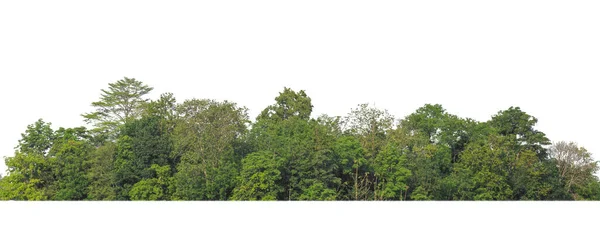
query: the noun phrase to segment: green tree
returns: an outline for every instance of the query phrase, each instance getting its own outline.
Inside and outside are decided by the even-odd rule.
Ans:
[[[337,196],[337,195],[336,191],[330,188],[327,188],[323,183],[317,182],[318,183],[314,183],[307,188],[303,189],[303,193],[299,196],[298,200],[327,201],[336,200]]]
[[[401,195],[407,192],[408,187],[406,183],[407,178],[411,175],[411,171],[405,167],[405,163],[406,159],[397,145],[392,144],[388,144],[387,147],[378,154],[374,161],[374,175],[376,179],[375,186],[375,199],[382,200],[401,200],[405,198]]]
[[[8,168],[8,175],[2,179],[2,191],[0,197],[5,200],[44,200],[49,198],[49,188],[54,181],[52,163],[48,154],[56,136],[51,127],[51,123],[47,123],[40,119],[33,124],[27,126],[26,132],[22,134],[22,138],[16,148],[17,150],[14,157],[5,158],[5,162]]]
[[[175,142],[173,156],[178,163],[174,181],[176,189],[173,197],[182,200],[225,200],[229,198],[234,187],[241,156],[236,154],[234,146],[246,132],[246,125],[248,121],[246,108],[239,108],[235,103],[193,99],[186,101],[177,108],[181,119],[175,129],[174,136]]]
[[[96,110],[93,112],[82,114],[86,122],[95,126],[98,133],[107,134],[109,137],[114,136],[119,126],[140,117],[143,106],[148,100],[143,97],[154,89],[133,78],[124,77],[124,78],[113,83],[109,83],[109,89],[101,89],[102,93],[99,101],[94,102],[91,104]]]
[[[250,154],[242,160],[242,169],[238,179],[238,185],[233,192],[232,200],[277,200],[278,195],[284,190],[277,184],[281,178],[281,174],[277,167],[278,167],[277,163],[273,157],[273,153],[266,151],[261,151]]]
[[[368,104],[359,104],[358,108],[354,109],[345,117],[342,125],[345,134],[355,137],[360,142],[363,162],[359,157],[355,164],[355,167],[362,167],[362,172],[355,168],[354,187],[354,199],[358,198],[362,200],[373,199],[380,199],[375,192],[378,188],[378,181],[374,171],[375,161],[379,154],[384,148],[387,143],[388,138],[387,136],[392,129],[395,120],[393,116],[389,114],[387,110],[383,110],[373,107]]]
[[[366,179],[368,178],[369,168],[365,156],[364,151],[358,139],[354,136],[346,135],[337,139],[334,148],[335,155],[337,156],[336,164],[338,165],[338,177],[342,178],[341,187],[341,196],[349,200],[359,200],[368,198],[369,190]]]
[[[172,133],[175,127],[178,118],[177,113],[177,106],[176,99],[172,93],[165,93],[160,95],[160,98],[157,100],[151,101],[145,104],[144,112],[142,117],[158,117],[161,119],[161,123],[163,130],[169,133]]]
[[[4,177],[0,182],[0,200],[46,200],[49,198],[43,190],[38,187],[43,184],[41,180],[37,179],[33,179],[25,180],[27,179],[23,174],[17,173],[13,173],[8,176]]]
[[[534,151],[524,151],[517,160],[516,165],[514,168],[512,180],[513,199],[534,200],[541,200],[564,199],[565,195],[560,193],[564,190],[560,187],[557,175],[554,171],[556,168],[556,164],[549,161],[540,160]]]
[[[282,93],[281,91],[275,99],[276,103],[264,109],[257,119],[269,119],[278,120],[278,121],[287,119],[291,117],[298,117],[299,119],[308,120],[310,117],[313,108],[311,100],[303,90],[296,92],[291,89],[286,87]]]
[[[495,128],[500,135],[509,137],[514,140],[512,150],[516,153],[515,158],[521,152],[528,150],[535,152],[541,160],[547,157],[546,147],[551,144],[549,140],[543,132],[539,131],[534,128],[538,120],[534,117],[520,110],[520,107],[510,107],[509,109],[499,112],[491,118],[493,119],[488,122],[493,128]]]
[[[308,200],[313,201],[336,200],[600,200],[600,179],[594,174],[600,169],[590,152],[574,143],[558,142],[552,145],[544,133],[536,129],[537,119],[514,106],[494,114],[489,121],[481,122],[451,114],[438,104],[426,104],[398,122],[388,111],[361,103],[344,117],[323,115],[311,117],[313,110],[312,99],[303,91],[295,91],[286,87],[256,118],[254,124],[249,121],[247,109],[229,101],[191,99],[179,104],[172,93],[163,93],[156,101],[144,98],[154,89],[139,81],[125,77],[103,90],[99,101],[91,103],[95,111],[81,115],[95,128],[88,130],[82,127],[52,129],[50,124],[40,120],[28,126],[15,148],[15,156],[4,158],[8,167],[6,176],[0,176],[0,200]]]
[[[584,185],[576,186],[574,188],[574,193],[576,193],[575,198],[577,200],[600,200],[600,182],[598,178],[599,177],[594,176],[594,177],[589,179]]]
[[[453,198],[453,186],[448,177],[452,171],[453,163],[458,160],[467,143],[471,140],[472,130],[476,124],[473,120],[464,120],[447,113],[441,105],[437,104],[435,105],[428,104],[419,108],[414,112],[403,119],[395,130],[390,135],[390,141],[398,145],[403,151],[407,161],[406,166],[411,172],[411,176],[407,179],[407,184],[409,188],[410,199],[422,199],[424,194],[427,193],[426,198],[439,199],[445,200]],[[414,197],[413,192],[417,195],[420,197]]]
[[[131,139],[132,148],[134,155],[134,159],[133,164],[140,177],[145,178],[151,177],[154,173],[151,167],[154,163],[161,166],[170,164],[170,156],[172,149],[172,143],[171,134],[164,128],[162,124],[164,120],[160,117],[154,116],[149,116],[131,122],[124,125],[121,131],[121,136],[129,136]]]
[[[503,138],[500,136],[489,136],[488,141],[480,141],[471,143],[467,145],[465,151],[463,152],[460,160],[454,168],[454,174],[459,182],[458,187],[458,191],[455,195],[455,199],[464,200],[509,200],[513,194],[507,180],[508,176],[506,156],[506,151],[503,144]]]
[[[164,93],[160,95],[158,100],[151,101],[144,104],[145,106],[143,116],[155,116],[162,117],[168,120],[174,120],[177,115],[176,111],[177,105],[177,101],[172,93]]]
[[[119,138],[117,142],[118,148],[116,156],[115,154],[114,166],[117,185],[122,189],[118,194],[118,199],[127,199],[131,187],[142,179],[153,178],[156,172],[150,167],[154,164],[162,166],[171,164],[170,155],[173,147],[171,135],[162,125],[163,121],[162,117],[152,116],[148,116],[130,122],[124,125],[121,129]]]
[[[161,166],[154,164],[150,167],[156,172],[156,178],[144,179],[135,184],[132,188],[129,193],[131,200],[169,200],[170,196],[173,191],[173,178],[171,174],[171,169],[169,165]]]
[[[90,168],[86,176],[90,182],[87,195],[89,200],[115,200],[116,198],[115,186],[116,186],[113,170],[114,159],[117,149],[116,143],[108,142],[91,152],[89,162]]]
[[[394,122],[394,117],[389,114],[387,110],[383,110],[371,107],[367,104],[359,104],[358,108],[354,109],[346,116],[344,124],[346,132],[358,137],[364,150],[365,150],[366,158],[370,159],[375,158],[377,154],[386,144],[386,134],[392,129]]]
[[[89,169],[89,153],[93,150],[93,146],[86,140],[87,136],[87,130],[82,127],[78,128],[71,128],[67,129],[61,128],[55,133],[56,139],[49,153],[52,161],[53,172],[56,180],[53,186],[55,193],[52,194],[54,200],[84,200],[87,196],[87,188],[89,181],[86,176]]]
[[[133,148],[133,145],[131,137],[124,135],[119,137],[116,144],[116,152],[114,156],[113,163],[113,177],[115,188],[116,200],[129,200],[129,192],[132,186],[140,180],[143,179],[139,176],[140,171],[136,170],[135,155]]]
[[[316,119],[310,119],[312,108],[311,99],[303,91],[297,92],[285,87],[284,91],[275,98],[275,104],[269,106],[257,117],[257,121],[253,124],[250,134],[250,141],[255,151],[265,151],[272,152],[281,173],[281,179],[279,185],[284,188],[284,192],[277,198],[285,200],[297,200],[301,198],[307,198],[309,192],[312,199],[314,192],[325,193],[336,192],[335,188],[339,187],[340,181],[334,174],[335,166],[333,162],[334,158],[333,146],[336,136],[339,132],[339,119],[332,117],[322,116]]]
[[[414,200],[431,200],[431,197],[427,190],[425,190],[422,186],[418,186],[411,194],[411,199]]]
[[[339,170],[337,162],[339,158],[335,151],[335,146],[336,140],[341,134],[340,121],[340,117],[330,117],[325,115],[321,115],[316,119],[311,119],[309,122],[310,140],[309,144],[313,147],[308,149],[308,153],[299,159],[299,169],[300,184],[302,192],[298,198],[300,200],[335,200],[338,198],[342,181],[340,177],[336,176],[336,171]]]
[[[572,195],[574,199],[578,199],[577,189],[586,189],[586,187],[590,182],[594,183],[595,179],[594,173],[598,171],[598,162],[593,160],[590,152],[583,148],[572,142],[569,143],[562,141],[553,144],[549,151],[550,153],[550,157],[556,160],[559,176],[561,180],[564,184],[564,188]]]

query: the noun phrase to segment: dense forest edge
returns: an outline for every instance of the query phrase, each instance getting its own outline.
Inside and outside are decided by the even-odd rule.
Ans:
[[[0,177],[0,200],[520,200],[600,200],[600,181],[596,175],[598,164],[586,149],[572,142],[550,141],[543,132],[535,128],[538,119],[515,107],[500,111],[484,122],[449,114],[441,105],[426,104],[402,119],[397,119],[387,111],[361,103],[344,117],[323,115],[312,117],[312,100],[305,92],[286,88],[252,122],[245,107],[232,102],[207,99],[189,99],[179,104],[172,93],[163,93],[156,101],[146,98],[153,88],[133,78],[124,77],[101,91],[100,100],[92,103],[93,111],[81,115],[91,128],[82,127],[53,129],[50,123],[40,119],[27,127],[16,147],[14,156],[4,158],[8,169],[5,177]]]

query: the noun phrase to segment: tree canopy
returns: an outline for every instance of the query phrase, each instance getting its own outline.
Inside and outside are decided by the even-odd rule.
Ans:
[[[189,99],[179,102],[172,93],[164,93],[154,100],[145,97],[154,89],[135,79],[126,77],[101,90],[100,100],[92,103],[94,111],[82,115],[89,127],[61,127],[54,129],[49,122],[40,119],[27,126],[16,146],[14,155],[6,158],[7,175],[0,177],[0,200],[312,200],[319,201],[342,200],[402,201],[445,200],[600,200],[600,181],[596,175],[598,163],[586,149],[574,142],[552,141],[536,126],[538,119],[517,107],[499,111],[486,121],[479,121],[450,114],[439,104],[426,104],[399,120],[387,111],[368,104],[359,104],[343,117],[313,114],[312,100],[303,90],[297,91],[286,87],[252,122],[248,116],[248,109],[233,102],[208,99]]]

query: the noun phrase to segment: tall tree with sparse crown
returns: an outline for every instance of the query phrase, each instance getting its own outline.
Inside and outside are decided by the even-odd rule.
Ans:
[[[109,83],[109,90],[103,89],[102,90],[100,101],[93,102],[91,105],[97,110],[89,113],[82,114],[88,124],[92,124],[96,127],[95,131],[100,133],[107,134],[114,137],[118,126],[119,126],[137,118],[141,115],[142,107],[149,100],[142,98],[154,89],[141,82],[133,78],[124,77],[124,78],[114,83]]]

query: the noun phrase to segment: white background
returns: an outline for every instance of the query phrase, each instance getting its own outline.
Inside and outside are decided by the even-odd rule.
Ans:
[[[99,100],[100,90],[124,76],[136,78],[154,87],[153,99],[163,92],[173,92],[180,101],[192,98],[228,99],[249,108],[252,119],[274,99],[285,86],[298,90],[304,89],[313,100],[315,114],[345,115],[359,103],[374,103],[377,107],[387,109],[398,118],[404,117],[426,103],[441,103],[450,113],[485,121],[501,110],[516,106],[539,119],[538,127],[552,140],[576,141],[600,158],[600,144],[597,132],[600,126],[597,110],[599,94],[595,80],[600,72],[600,9],[596,1],[311,1],[33,1],[20,0],[0,2],[0,107],[0,156],[11,156],[26,126],[41,118],[52,123],[54,128],[85,125],[80,114],[92,111],[91,102]],[[2,160],[0,171],[5,174],[5,167]]]
[[[551,228],[597,228],[589,225],[597,225],[597,210],[599,205],[594,202],[433,202],[408,202],[404,201],[388,202],[231,202],[175,202],[0,202],[0,213],[3,217],[0,224],[4,228],[75,228],[107,229],[122,228],[126,229],[149,228],[171,229],[190,228],[233,228],[238,229],[253,228],[266,229],[270,228],[309,229],[358,228],[362,229],[373,228],[383,229],[392,228],[457,228],[464,229]]]
[[[274,99],[284,86],[299,90],[304,89],[313,100],[315,114],[345,115],[359,103],[370,102],[402,118],[426,103],[440,103],[451,113],[484,121],[500,110],[516,105],[539,119],[538,127],[552,140],[576,141],[600,158],[598,103],[599,92],[594,78],[600,74],[600,8],[597,1],[528,1],[524,0],[484,1],[350,1],[281,1],[109,1],[50,1],[2,0],[0,7],[0,156],[11,156],[25,127],[40,118],[53,123],[54,128],[84,125],[80,114],[91,111],[90,103],[98,100],[102,88],[124,76],[133,77],[155,87],[152,99],[164,92],[173,92],[180,101],[191,98],[227,99],[248,107],[253,118]],[[389,224],[397,226],[434,226],[470,228],[543,227],[577,228],[595,219],[597,205],[553,203],[490,204],[462,203],[396,203],[392,204],[342,203],[263,204],[171,203],[136,204],[110,203],[22,203],[2,202],[0,206],[0,226],[30,227],[85,228],[145,227],[170,228],[235,225],[245,227],[270,228],[298,228],[327,227],[382,228]],[[6,169],[0,162],[0,172]]]

